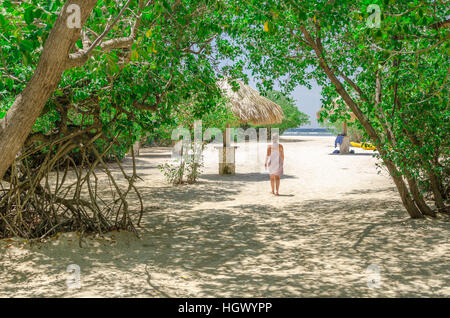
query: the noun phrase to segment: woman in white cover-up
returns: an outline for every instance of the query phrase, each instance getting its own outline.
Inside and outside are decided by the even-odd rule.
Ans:
[[[267,154],[265,164],[266,169],[268,168],[269,173],[271,182],[272,194],[279,195],[280,177],[283,173],[284,155],[284,151],[283,147],[279,142],[279,134],[272,134],[272,144],[268,146],[267,150]]]

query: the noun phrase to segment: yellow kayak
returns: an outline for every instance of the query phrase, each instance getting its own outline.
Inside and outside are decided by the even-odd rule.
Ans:
[[[376,148],[372,143],[364,142],[360,143],[350,142],[350,144],[354,147],[363,148],[361,149],[368,150],[376,150]]]

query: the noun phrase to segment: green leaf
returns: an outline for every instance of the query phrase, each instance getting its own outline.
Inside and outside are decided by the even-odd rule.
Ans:
[[[26,66],[30,65],[31,59],[31,57],[29,53],[28,52],[24,52],[22,58],[23,56],[23,62]]]
[[[26,9],[24,15],[25,22],[29,25],[30,24],[34,21],[33,13],[33,9],[34,8],[30,7]]]
[[[162,0],[163,5],[166,10],[170,13],[172,13],[172,9],[171,7],[167,1],[168,0]]]
[[[0,25],[3,27],[7,25],[7,23],[6,19],[3,14],[0,14]]]
[[[108,66],[107,70],[108,74],[113,75],[114,75],[118,74],[120,70],[119,66],[115,63],[109,63]]]
[[[29,52],[33,51],[34,47],[33,42],[29,40],[24,40],[20,42],[20,48],[22,51],[23,52]]]
[[[139,55],[136,50],[133,50],[131,53],[131,60],[133,61],[137,61],[139,59]]]

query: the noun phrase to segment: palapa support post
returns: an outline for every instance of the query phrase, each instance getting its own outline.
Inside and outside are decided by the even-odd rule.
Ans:
[[[235,151],[237,147],[236,146],[232,146],[230,147],[219,147],[219,174],[222,175],[234,175],[235,173]]]
[[[235,175],[235,151],[238,146],[230,146],[231,142],[230,125],[227,125],[225,132],[225,136],[223,139],[223,147],[216,147],[219,151],[219,175]]]

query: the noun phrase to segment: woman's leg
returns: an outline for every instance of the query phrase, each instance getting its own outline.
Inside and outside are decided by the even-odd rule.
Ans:
[[[274,189],[275,180],[275,176],[274,175],[270,175],[270,179],[272,191],[272,194],[275,194]]]
[[[280,176],[278,175],[275,176],[276,186],[276,192],[277,196],[279,194],[280,180]]]

